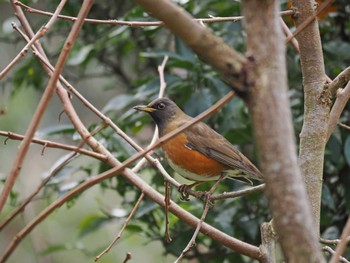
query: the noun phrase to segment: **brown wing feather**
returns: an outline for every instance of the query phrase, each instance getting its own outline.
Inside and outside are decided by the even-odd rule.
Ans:
[[[212,158],[218,161],[235,170],[239,170],[246,174],[251,178],[261,180],[262,176],[261,172],[240,152],[228,141],[224,137],[217,133],[204,123],[198,123],[189,129],[185,131],[188,139],[188,143],[187,147],[200,152],[207,156]]]

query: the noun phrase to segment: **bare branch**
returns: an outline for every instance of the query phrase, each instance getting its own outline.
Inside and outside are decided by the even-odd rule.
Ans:
[[[262,191],[265,189],[265,184],[263,184],[253,187],[251,187],[237,191],[233,192],[224,193],[212,196],[211,199],[213,201],[221,200],[230,198],[234,198],[249,194]]]
[[[113,246],[121,237],[127,226],[132,218],[139,207],[145,195],[143,194],[145,193],[141,193],[141,194],[131,212],[128,217],[125,221],[122,227],[122,228],[118,234],[113,240],[110,245],[97,256],[95,258],[95,262],[99,260],[104,254],[108,253]]]
[[[326,140],[328,141],[328,140],[333,132],[333,131],[337,125],[340,117],[350,97],[350,80],[345,87],[344,89],[340,88],[336,91],[337,96],[336,100],[333,106],[329,115],[328,127]]]
[[[132,256],[130,252],[127,252],[125,259],[124,259],[123,263],[127,263],[128,261],[132,259]]]
[[[55,142],[47,140],[44,140],[36,138],[32,138],[31,142],[34,143],[38,144],[43,145],[47,148],[51,148],[60,149],[76,152],[99,160],[103,162],[107,162],[107,157],[99,153],[94,152],[77,146],[73,146]],[[18,140],[20,141],[24,139],[24,136],[11,132],[0,131],[0,136],[5,136],[10,139],[14,140]]]
[[[124,25],[132,27],[158,26],[164,26],[164,23],[160,21],[144,22],[146,21],[127,21],[112,19],[107,20],[89,19],[85,19],[86,24],[87,23],[99,24],[118,25]],[[245,17],[241,16],[237,16],[233,17],[220,17],[202,18],[198,18],[193,20],[204,23],[227,22],[235,22],[240,21]],[[50,12],[44,11],[30,7],[17,0],[15,4],[24,8],[24,10],[30,13],[42,15],[47,16],[51,16],[54,15]],[[295,14],[294,10],[287,10],[280,13],[281,16],[289,16]],[[76,17],[61,15],[59,15],[58,18],[71,21],[75,21]]]
[[[338,126],[339,126],[346,129],[350,131],[350,126],[346,125],[342,123],[338,122]]]
[[[187,245],[183,250],[180,256],[176,259],[174,263],[178,263],[190,250],[194,245],[195,247],[195,241],[199,233],[199,231],[205,219],[210,207],[212,206],[211,196],[221,181],[225,179],[225,175],[221,175],[220,177],[211,188],[205,195],[206,202],[205,203],[204,209],[201,216],[200,221],[199,221],[194,233],[191,238]]]
[[[328,88],[329,90],[332,94],[336,94],[336,91],[340,88],[344,88],[346,85],[350,80],[350,67],[348,67],[339,74],[338,75],[332,82],[333,83],[330,83]]]
[[[332,240],[328,239],[320,238],[320,243],[328,245],[335,245],[340,244],[338,243],[342,240],[338,239],[334,239]],[[350,242],[350,236],[347,237],[347,242]]]

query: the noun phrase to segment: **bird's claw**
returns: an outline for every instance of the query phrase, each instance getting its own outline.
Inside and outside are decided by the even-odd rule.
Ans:
[[[188,190],[191,187],[185,184],[183,184],[178,187],[178,192],[181,194],[180,199],[184,201],[190,201]]]

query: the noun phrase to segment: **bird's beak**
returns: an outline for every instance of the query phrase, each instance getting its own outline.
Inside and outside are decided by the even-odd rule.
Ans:
[[[155,111],[157,110],[153,108],[148,106],[142,105],[137,105],[139,106],[134,106],[133,109],[140,111],[146,112],[150,113]]]

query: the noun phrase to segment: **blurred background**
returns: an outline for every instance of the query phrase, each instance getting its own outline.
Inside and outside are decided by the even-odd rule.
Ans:
[[[206,109],[230,90],[213,69],[205,64],[168,30],[160,26],[133,27],[116,25],[86,23],[72,51],[63,73],[66,79],[96,107],[109,117],[125,132],[144,147],[150,142],[154,126],[149,117],[132,110],[132,106],[151,101],[159,94],[159,76],[157,70],[165,55],[169,57],[165,71],[166,95],[174,100],[190,115],[194,116]],[[91,262],[112,240],[118,233],[141,193],[122,178],[116,177],[88,190],[57,210],[31,233],[14,253],[9,262]],[[165,219],[164,211],[151,201],[145,199],[120,240],[99,262],[122,262],[127,252],[132,252],[132,262],[173,262],[186,245],[194,230],[174,217],[170,215],[170,230],[173,242],[168,244],[164,235]],[[0,130],[24,134],[29,124],[48,79],[36,57],[30,51],[0,82]],[[349,167],[350,163],[350,139],[348,131],[337,128],[327,145],[324,173],[324,184],[322,200],[321,231],[324,238],[332,239],[338,238],[343,227],[350,207]],[[230,235],[255,245],[260,245],[259,225],[270,219],[266,199],[261,192],[244,197],[218,202],[208,215],[206,221]],[[109,169],[106,165],[87,157],[81,156],[73,161],[55,176],[21,215],[0,232],[0,251],[4,250],[14,235],[52,202],[77,185],[90,177]],[[350,64],[350,4],[340,0],[320,15],[319,20],[327,73],[332,79]],[[0,221],[26,198],[69,152],[47,148],[42,155],[43,147],[32,144],[10,199],[4,211],[0,216]],[[222,111],[205,121],[234,144],[258,166],[254,137],[248,112],[242,100],[234,98]],[[59,99],[54,95],[35,137],[73,145],[79,144],[79,138],[62,109]],[[15,57],[25,44],[22,38],[12,29],[11,22],[19,23],[9,2],[0,0],[0,66],[1,70]],[[97,0],[88,17],[103,20],[116,19],[130,21],[155,21],[131,1]],[[297,144],[303,120],[303,93],[298,54],[288,45],[287,55],[290,95]],[[196,246],[184,262],[250,262],[252,261],[221,246],[205,236],[199,235]],[[197,18],[237,16],[241,14],[239,1],[200,0],[194,1],[180,0],[176,2]],[[51,63],[55,64],[72,24],[69,20],[58,20],[41,41]],[[240,52],[245,53],[245,35],[240,22],[204,24]],[[135,151],[108,127],[94,137],[103,143],[122,162]],[[0,137],[0,177],[3,182],[10,170],[20,142]],[[103,122],[73,96],[73,103],[84,124],[91,130]],[[159,191],[164,194],[163,177],[151,167],[147,166],[138,174]],[[172,199],[197,216],[201,215],[203,204],[193,199],[189,202],[180,201],[178,192],[173,188]],[[53,13],[59,1],[22,1],[26,5]],[[37,14],[25,13],[33,28],[37,31],[50,17]],[[83,1],[68,1],[61,14],[76,16]],[[233,191],[242,188],[242,183],[226,180],[216,192]],[[341,122],[349,124],[349,105],[341,117]],[[287,1],[281,1],[281,10],[287,10],[290,6]],[[285,17],[286,23],[293,29],[292,19]],[[209,183],[198,188],[202,190],[209,189]],[[169,173],[174,173],[163,161]],[[181,183],[186,181],[174,175]],[[157,151],[158,156],[162,159],[162,153]]]

